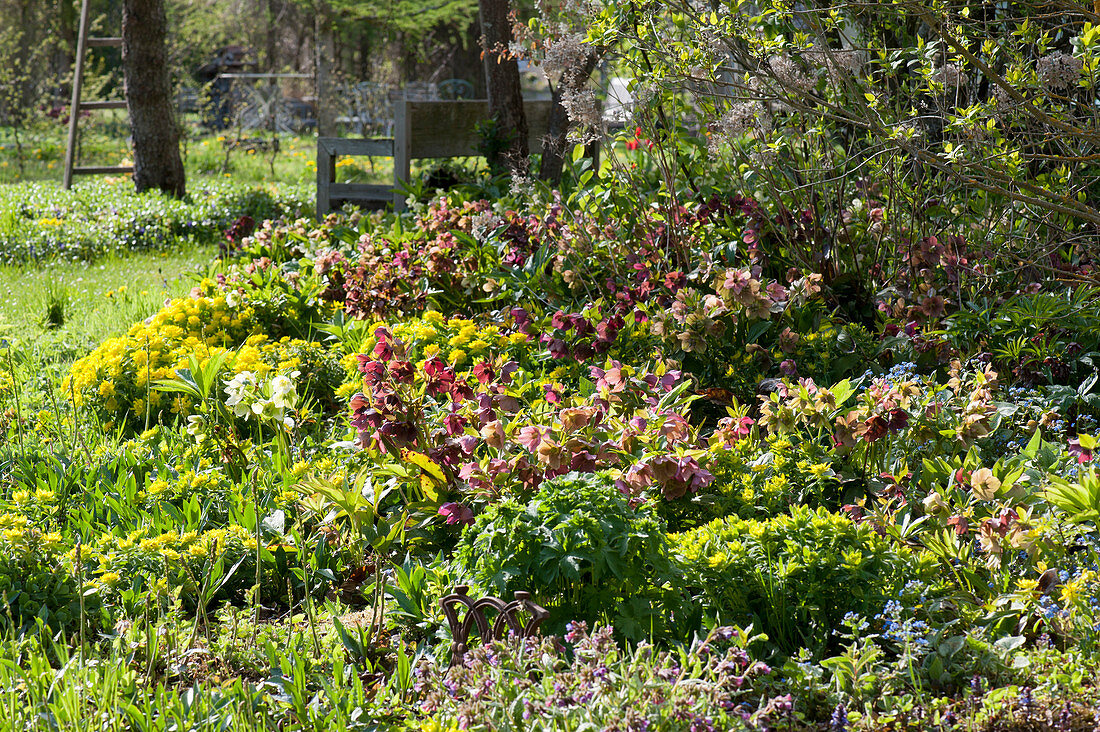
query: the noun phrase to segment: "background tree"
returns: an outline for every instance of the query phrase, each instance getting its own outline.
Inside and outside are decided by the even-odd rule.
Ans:
[[[179,129],[176,122],[166,46],[167,22],[163,0],[126,0],[123,7],[123,62],[126,96],[132,131],[134,154],[134,182],[138,192],[156,188],[176,197],[182,197],[185,192],[185,175],[179,151]]]
[[[16,151],[16,163],[22,173],[25,162],[26,136],[33,130],[49,122],[48,114],[55,112],[51,103],[51,91],[57,84],[51,59],[59,44],[47,32],[50,16],[49,10],[36,0],[0,0],[0,126],[7,127]]]
[[[526,175],[528,168],[528,130],[525,115],[517,60],[511,49],[513,40],[509,0],[479,0],[479,11],[482,34],[482,51],[490,116],[494,122],[492,133],[497,139],[488,145],[488,163],[494,169],[508,168],[515,175]]]
[[[594,142],[602,126],[602,115],[595,92],[588,88],[591,76],[604,54],[604,50],[587,41],[587,16],[573,4],[563,3],[560,7],[548,2],[540,5],[540,14],[523,28],[524,41],[533,61],[542,69],[551,88],[553,104],[548,122],[548,130],[542,141],[539,178],[553,186],[560,185],[566,153],[572,136],[578,141]]]

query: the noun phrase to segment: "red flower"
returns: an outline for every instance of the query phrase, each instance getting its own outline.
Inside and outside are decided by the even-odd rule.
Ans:
[[[363,362],[363,355],[360,355],[360,370],[365,376],[366,382],[372,385],[376,384],[382,381],[386,378],[387,372],[386,364],[382,361],[369,361]]]
[[[1089,462],[1092,458],[1092,450],[1081,445],[1080,438],[1072,438],[1068,440],[1068,452],[1076,457],[1079,464]]]
[[[642,142],[644,142],[648,148],[652,148],[653,144],[651,140],[642,138],[642,129],[639,125],[634,132],[634,138],[626,141],[625,146],[628,151],[633,151],[637,150]]]
[[[964,516],[956,515],[947,520],[947,525],[952,526],[958,536],[962,536],[966,534],[969,528],[968,520]]]
[[[444,427],[448,435],[453,436],[462,432],[468,421],[462,416],[454,412],[450,412],[445,416],[443,421]]]
[[[404,360],[392,362],[390,366],[390,372],[394,380],[399,383],[410,384],[413,382],[414,374],[414,368],[410,361]]]
[[[909,414],[905,411],[899,408],[897,408],[890,411],[887,425],[890,430],[895,431],[899,431],[907,425],[909,420]]]
[[[473,373],[479,383],[483,384],[487,384],[494,378],[494,371],[492,365],[487,362],[483,361],[474,366]]]
[[[888,431],[888,423],[880,416],[876,415],[865,421],[866,428],[863,434],[863,439],[868,442],[873,442],[885,436]]]
[[[438,510],[438,515],[444,516],[446,523],[450,525],[457,524],[471,525],[474,521],[473,511],[467,506],[456,502],[449,502],[443,504]]]

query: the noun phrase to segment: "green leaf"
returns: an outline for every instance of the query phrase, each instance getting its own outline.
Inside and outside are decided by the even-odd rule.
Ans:
[[[1041,430],[1036,429],[1032,437],[1023,451],[1023,454],[1028,458],[1033,459],[1037,456],[1043,441],[1042,439]]]
[[[1007,636],[999,639],[993,643],[994,649],[1004,655],[1008,654],[1024,645],[1027,639],[1023,636]]]

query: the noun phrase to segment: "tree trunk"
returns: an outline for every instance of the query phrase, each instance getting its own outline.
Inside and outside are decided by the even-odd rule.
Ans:
[[[558,84],[553,90],[553,103],[548,121],[547,134],[543,140],[539,176],[541,180],[555,187],[561,182],[570,126],[569,116],[561,101],[563,94],[566,90],[583,88],[596,66],[598,55],[595,51],[590,51],[579,68],[565,70]],[[594,161],[594,169],[598,171],[598,165]]]
[[[275,73],[280,69],[277,60],[278,29],[277,24],[281,17],[276,0],[267,0],[266,6],[265,31],[264,39],[265,47],[264,60],[265,70],[269,73]]]
[[[495,121],[495,140],[487,140],[486,148],[489,165],[495,171],[506,167],[515,175],[526,175],[528,171],[528,130],[524,112],[518,64],[508,49],[512,39],[508,0],[479,0],[479,12],[482,35],[483,60],[490,117]]]
[[[318,4],[315,16],[315,80],[317,100],[317,130],[319,136],[333,136],[336,131],[336,112],[334,104],[335,91],[332,77],[335,54],[333,35],[331,11],[326,1]]]
[[[179,151],[179,130],[174,116],[172,92],[167,61],[166,35],[167,27],[164,0],[123,0],[123,46],[122,53],[126,98],[134,146],[134,179],[136,190],[140,192],[155,188],[175,197],[182,197],[185,192],[185,175]]]
[[[58,13],[60,36],[60,42],[58,50],[58,70],[63,79],[68,79],[74,68],[77,28],[79,12],[74,0],[60,0],[58,6]],[[71,86],[66,89],[62,89],[60,93],[66,96],[71,96]]]

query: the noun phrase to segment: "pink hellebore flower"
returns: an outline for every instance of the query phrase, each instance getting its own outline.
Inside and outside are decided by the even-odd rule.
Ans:
[[[474,521],[473,511],[467,506],[456,502],[449,502],[443,504],[438,510],[438,514],[445,517],[446,524],[450,525],[457,524],[472,525]]]
[[[524,427],[520,430],[516,441],[530,451],[535,452],[542,443],[550,439],[550,430],[547,428],[530,425]]]
[[[1068,452],[1076,457],[1079,464],[1083,464],[1092,460],[1092,450],[1081,445],[1080,438],[1077,438],[1072,438],[1068,440]]]
[[[467,423],[466,418],[452,411],[447,414],[443,419],[443,423],[446,433],[450,436],[454,436],[463,432],[463,430]]]

